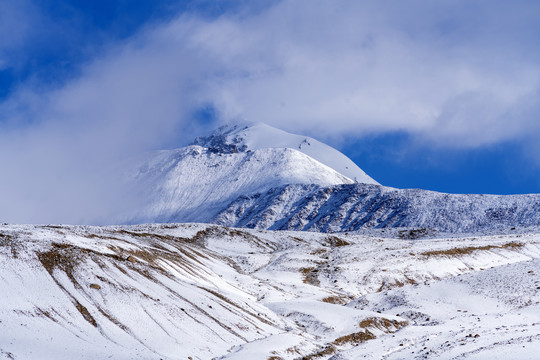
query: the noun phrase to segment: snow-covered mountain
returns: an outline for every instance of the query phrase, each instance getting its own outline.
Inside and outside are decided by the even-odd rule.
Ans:
[[[290,134],[261,123],[223,126],[210,134],[196,139],[191,145],[180,149],[156,152],[137,162],[132,180],[141,190],[139,197],[145,202],[127,217],[129,223],[172,222],[202,222],[247,228],[301,230],[328,232],[353,231],[371,228],[425,228],[454,233],[494,232],[514,227],[540,225],[540,194],[505,196],[447,194],[416,189],[397,189],[379,185],[342,153],[311,138]]]
[[[289,360],[418,359],[533,359],[540,350],[540,281],[540,195],[497,196],[444,194],[421,190],[400,190],[378,185],[342,154],[314,140],[281,132],[261,124],[245,127],[224,127],[184,148],[153,153],[137,161],[130,178],[144,202],[129,215],[132,222],[215,222],[245,229],[198,223],[107,226],[0,225],[0,359],[205,359],[226,360],[255,359]],[[455,233],[447,237],[430,229]],[[366,227],[373,236],[357,233]],[[454,234],[475,231],[472,237]],[[497,230],[496,236],[477,234]],[[266,229],[311,231],[270,231]]]
[[[347,184],[325,187],[314,185],[292,185],[271,189],[266,192],[238,198],[214,218],[213,222],[228,226],[280,230],[301,230],[325,232],[335,232],[352,231],[370,228],[426,228],[444,232],[457,233],[491,232],[511,229],[512,227],[535,226],[540,225],[540,194],[516,195],[473,195],[449,194],[417,189],[401,189],[365,184]]]
[[[192,144],[214,149],[218,152],[226,150],[243,152],[269,148],[294,149],[303,153],[358,183],[378,184],[352,161],[346,156],[337,150],[312,138],[304,136],[292,134],[263,123],[249,123],[237,125],[226,125],[219,128],[209,135],[197,138]]]
[[[137,163],[131,179],[141,191],[140,198],[146,201],[127,218],[132,223],[151,222],[208,222],[238,197],[267,191],[272,188],[293,184],[315,184],[321,186],[327,186],[341,184],[351,184],[357,181],[369,183],[376,183],[342,153],[313,139],[290,134],[260,123],[247,126],[228,126],[222,127],[206,137],[197,138],[192,145],[178,149],[151,153]],[[335,169],[345,170],[343,174]]]

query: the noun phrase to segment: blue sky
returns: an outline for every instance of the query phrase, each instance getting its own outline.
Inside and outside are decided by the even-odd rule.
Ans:
[[[324,0],[254,1],[240,0],[142,1],[112,0],[81,1],[22,0],[0,2],[0,161],[5,165],[0,194],[10,204],[20,204],[20,214],[39,213],[52,204],[68,209],[75,199],[88,208],[100,209],[104,197],[114,198],[107,175],[119,160],[150,150],[185,145],[195,136],[226,122],[243,120],[262,121],[288,131],[309,135],[339,148],[382,184],[398,187],[414,187],[456,193],[494,193],[499,194],[540,192],[540,48],[538,44],[540,5],[537,1],[440,0],[382,1]]]

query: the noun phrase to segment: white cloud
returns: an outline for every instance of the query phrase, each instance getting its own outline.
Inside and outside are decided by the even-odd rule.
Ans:
[[[283,2],[269,12],[242,22],[226,22],[226,26],[212,25],[204,31],[217,34],[212,41],[205,41],[204,46],[214,45],[215,54],[226,54],[227,65],[246,75],[221,79],[211,96],[229,116],[242,116],[301,130],[315,126],[321,132],[350,133],[380,132],[390,130],[404,130],[452,146],[479,146],[518,137],[530,131],[530,121],[525,118],[509,118],[508,113],[525,105],[539,89],[540,69],[535,57],[519,56],[531,43],[515,44],[515,40],[502,38],[500,43],[492,41],[508,28],[497,30],[499,23],[485,23],[486,28],[475,31],[468,29],[474,19],[460,18],[464,9],[445,15],[453,19],[456,35],[435,34],[441,24],[419,11],[400,12],[384,11],[383,5],[371,6],[358,2],[305,2]],[[235,44],[226,51],[220,50],[224,44]]]
[[[212,20],[183,15],[168,23],[146,29],[128,41],[111,48],[106,55],[92,61],[82,69],[80,76],[51,91],[29,84],[2,104],[3,130],[0,124],[0,161],[6,165],[8,175],[0,179],[0,196],[14,208],[1,208],[0,218],[29,221],[90,221],[103,216],[104,208],[113,212],[129,197],[109,182],[110,167],[123,157],[150,149],[187,141],[201,129],[191,116],[198,106],[211,103],[218,109],[223,121],[240,118],[265,122],[290,130],[310,133],[318,137],[362,134],[401,130],[442,146],[475,147],[538,134],[538,93],[540,81],[537,40],[531,33],[537,28],[530,2],[518,2],[510,7],[502,3],[457,1],[366,2],[350,1],[296,0],[281,2],[256,14],[226,15]]]

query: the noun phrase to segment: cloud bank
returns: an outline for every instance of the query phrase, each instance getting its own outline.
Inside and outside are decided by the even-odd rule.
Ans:
[[[467,1],[361,1],[296,0],[278,2],[256,11],[225,13],[217,17],[199,16],[194,12],[180,14],[171,21],[146,27],[128,40],[110,45],[105,52],[81,65],[78,75],[55,85],[31,82],[23,84],[0,104],[0,160],[4,168],[0,183],[0,221],[103,223],[136,201],[119,181],[115,170],[123,159],[149,150],[183,145],[200,132],[219,123],[244,119],[264,122],[292,131],[307,133],[320,138],[374,134],[392,131],[404,131],[427,143],[443,147],[475,148],[507,141],[531,141],[540,135],[540,76],[537,15],[540,6],[537,2]],[[217,115],[209,124],[196,116],[200,109],[212,108]],[[0,40],[0,54],[18,45]]]

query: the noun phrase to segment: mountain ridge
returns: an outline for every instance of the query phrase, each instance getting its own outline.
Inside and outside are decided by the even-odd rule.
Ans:
[[[465,233],[500,230],[518,226],[535,226],[540,224],[540,194],[515,195],[449,194],[419,189],[400,189],[368,184],[347,184],[327,187],[296,185],[291,185],[272,189],[266,192],[238,198],[212,220],[219,225],[276,230],[294,230],[328,232],[355,231],[368,228],[426,228],[448,233]]]
[[[338,151],[311,138],[287,133],[261,123],[238,125],[225,125],[205,136],[196,138],[191,146],[151,154],[137,165],[133,181],[143,189],[139,197],[148,201],[128,217],[128,223],[168,222],[197,222],[214,223],[227,226],[261,229],[330,232],[356,231],[372,228],[425,228],[448,233],[491,232],[518,226],[540,226],[540,194],[514,195],[450,194],[418,189],[398,189],[380,185],[367,175],[361,183],[335,169],[345,166],[350,174],[366,174],[359,168],[346,165],[353,162]]]
[[[377,184],[342,153],[313,139],[288,133],[261,123],[252,123],[239,125],[225,125],[205,136],[196,138],[191,145],[178,149],[157,151],[137,160],[130,166],[128,180],[131,188],[137,189],[136,197],[141,200],[137,207],[119,217],[118,223],[171,222],[208,222],[229,204],[241,196],[264,192],[272,188],[292,184],[314,184],[322,186],[354,183],[355,181],[334,168],[343,168],[357,180]]]
[[[221,151],[230,152],[243,152],[266,148],[289,148],[297,150],[324,164],[354,181],[359,183],[380,184],[362,170],[351,160],[346,156],[334,148],[310,137],[289,133],[260,122],[246,122],[248,123],[232,124],[223,125],[208,135],[197,137],[190,145],[198,145],[212,149],[217,152]]]
[[[139,198],[146,199],[144,204],[131,215],[129,223],[154,222],[207,222],[222,209],[241,195],[257,193],[278,186],[289,184],[317,184],[323,186],[353,182],[352,180],[308,156],[294,149],[276,149],[268,148],[236,153],[227,153],[216,152],[211,148],[194,145],[183,148],[151,154],[137,165],[132,181],[136,183],[140,190]]]

